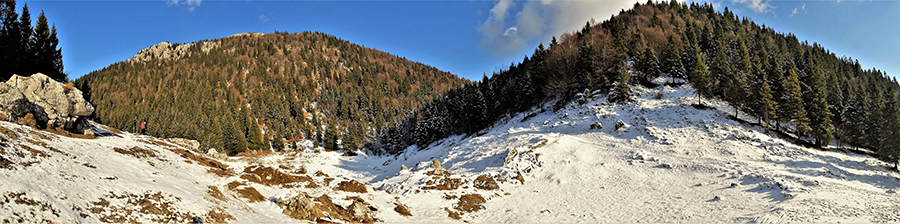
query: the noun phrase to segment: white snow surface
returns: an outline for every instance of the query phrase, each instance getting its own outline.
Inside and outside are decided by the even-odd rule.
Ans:
[[[609,104],[604,96],[595,96],[584,104],[572,103],[554,113],[549,105],[503,119],[478,136],[453,136],[421,148],[413,146],[397,156],[347,156],[319,149],[278,153],[255,157],[232,157],[225,163],[238,175],[222,177],[208,172],[210,168],[188,160],[167,146],[154,143],[151,137],[126,133],[116,137],[101,137],[93,140],[62,137],[6,122],[0,125],[15,132],[18,141],[3,134],[2,157],[12,162],[11,169],[0,169],[0,222],[101,222],[101,217],[118,215],[142,222],[159,222],[160,215],[144,211],[120,195],[161,194],[173,212],[206,220],[209,210],[224,211],[233,216],[228,222],[300,222],[283,214],[276,202],[303,193],[316,197],[326,194],[338,205],[347,208],[352,202],[347,196],[357,196],[378,210],[373,214],[379,222],[567,223],[630,222],[690,222],[713,223],[748,222],[778,223],[799,222],[900,222],[900,175],[888,169],[891,165],[869,156],[845,152],[831,145],[824,150],[805,148],[753,124],[745,124],[728,118],[734,110],[717,100],[703,100],[713,109],[699,110],[690,105],[698,101],[692,88],[662,86],[652,89],[633,87],[638,101],[624,105]],[[267,166],[298,175],[301,167],[318,187],[304,187],[308,182],[268,186],[240,179],[243,168],[257,165]],[[267,200],[251,203],[225,187],[235,180],[258,190]],[[465,213],[458,208],[459,196],[476,193],[486,199],[480,210]],[[367,185],[368,193],[337,191],[338,182],[357,179]],[[142,148],[155,151],[156,157],[139,158],[115,152],[113,148]],[[497,180],[499,190],[475,189],[475,179],[481,175]],[[452,190],[430,189],[435,181],[458,178],[462,185]],[[430,175],[432,160],[438,160],[450,174],[447,178]],[[227,200],[214,199],[208,192],[209,186],[217,186]],[[395,203],[406,205],[413,216],[402,216],[394,211]],[[613,128],[619,119],[629,127],[618,131]],[[22,146],[45,152],[49,157],[38,156]],[[448,210],[460,213],[461,221],[448,217]],[[100,198],[109,201],[108,206],[96,206]],[[604,126],[600,129],[589,129],[596,121]],[[743,120],[756,121],[746,114],[739,114]],[[45,139],[33,133],[43,133],[52,137]],[[99,207],[108,208],[98,213],[92,212]],[[319,170],[328,177],[314,175]],[[661,92],[663,99],[654,99]]]

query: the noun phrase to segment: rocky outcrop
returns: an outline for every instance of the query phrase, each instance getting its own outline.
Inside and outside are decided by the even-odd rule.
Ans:
[[[4,83],[0,83],[0,117],[5,117],[5,120],[15,122],[29,114],[32,114],[38,128],[50,128],[61,127],[71,132],[81,134],[92,126],[83,118],[94,113],[94,107],[82,98],[82,92],[69,84],[58,83],[40,72],[28,77],[14,75]]]
[[[191,49],[194,45],[198,45],[201,51],[205,53],[219,46],[219,42],[211,41],[203,41],[203,42],[180,44],[174,44],[167,42],[162,42],[140,51],[136,55],[126,61],[133,63],[149,61],[155,59],[160,59],[164,60],[169,59],[176,60],[182,57],[191,56]]]

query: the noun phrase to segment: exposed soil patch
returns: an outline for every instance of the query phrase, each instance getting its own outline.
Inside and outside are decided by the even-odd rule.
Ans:
[[[407,206],[404,205],[399,203],[393,203],[395,204],[394,211],[401,215],[406,216],[412,216]]]
[[[425,183],[429,186],[424,186],[423,189],[428,190],[454,190],[459,188],[462,184],[463,183],[461,179],[457,178],[453,178],[445,177],[447,178],[442,178],[436,181],[434,180],[430,180]]]
[[[350,180],[352,181],[343,181],[339,183],[338,187],[334,188],[334,190],[363,193],[367,193],[367,189],[366,189],[365,185],[355,180]]]
[[[315,174],[316,177],[320,177],[325,176],[323,177],[328,177],[328,175],[323,173],[321,170],[318,170]]]
[[[484,176],[480,176],[476,178],[476,179],[473,183],[475,188],[485,190],[492,190],[499,189],[498,185],[493,178]]]
[[[477,194],[467,194],[461,196],[459,201],[454,209],[464,212],[474,212],[484,208],[483,203],[487,202],[483,197]]]
[[[119,154],[129,155],[136,158],[148,158],[155,157],[157,156],[154,151],[137,147],[136,146],[129,149],[125,149],[119,148],[117,147],[113,149],[116,152],[121,153]]]
[[[309,181],[313,178],[306,176],[296,176],[284,173],[276,169],[271,167],[255,165],[255,166],[246,167],[243,171],[241,178],[256,183],[263,184],[268,186],[277,185],[287,184],[299,182]]]
[[[264,201],[267,199],[254,188],[243,184],[239,182],[234,181],[228,184],[227,183],[227,188],[232,191],[237,193],[240,196],[247,199],[249,203]]]

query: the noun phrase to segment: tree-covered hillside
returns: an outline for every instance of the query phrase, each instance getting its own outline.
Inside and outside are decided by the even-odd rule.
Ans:
[[[845,56],[838,57],[817,43],[800,42],[793,34],[779,33],[764,25],[758,25],[748,18],[739,18],[726,8],[719,14],[710,4],[656,3],[648,1],[598,24],[588,24],[579,32],[561,35],[559,41],[554,37],[547,49],[541,43],[531,56],[505,70],[460,89],[450,91],[446,97],[436,99],[382,133],[377,147],[371,148],[379,153],[397,153],[411,145],[425,146],[436,140],[455,134],[474,134],[511,113],[525,111],[541,103],[559,99],[557,106],[577,100],[579,94],[590,94],[595,91],[609,94],[609,99],[617,103],[627,103],[631,100],[630,85],[654,85],[650,80],[664,75],[668,80],[685,79],[704,97],[714,97],[727,101],[736,109],[758,117],[759,124],[795,134],[799,140],[821,146],[836,140],[841,144],[871,148],[890,161],[896,161],[900,152],[900,119],[897,81],[876,69],[863,69],[857,61]]]
[[[452,74],[377,50],[350,43],[333,36],[320,33],[277,33],[273,34],[242,34],[219,39],[186,44],[161,44],[144,50],[130,60],[116,63],[77,79],[75,84],[86,93],[86,97],[97,109],[93,118],[110,126],[137,133],[141,122],[148,122],[147,134],[162,137],[180,137],[199,140],[207,148],[225,149],[232,154],[247,149],[267,149],[270,144],[277,149],[284,148],[282,139],[289,143],[304,139],[311,139],[329,149],[362,147],[384,126],[395,122],[445,91],[457,88],[469,82]]]

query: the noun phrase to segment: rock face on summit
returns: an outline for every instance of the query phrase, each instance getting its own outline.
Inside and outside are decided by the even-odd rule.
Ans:
[[[90,115],[94,112],[94,107],[83,98],[81,91],[69,85],[57,82],[39,72],[29,77],[14,75],[4,83],[0,83],[0,118],[14,122],[31,113],[39,128],[50,127],[60,127],[75,133],[82,133],[90,128],[89,124],[83,117]]]

